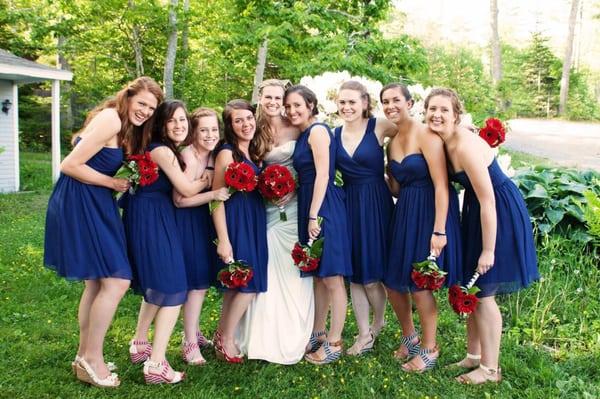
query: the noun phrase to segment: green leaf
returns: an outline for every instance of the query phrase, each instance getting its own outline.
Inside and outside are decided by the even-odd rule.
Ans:
[[[536,184],[533,190],[526,194],[525,198],[541,198],[545,199],[549,198],[548,192],[547,191],[542,185],[538,184]]]
[[[549,208],[551,209],[547,209],[545,213],[548,219],[552,224],[553,225],[557,225],[563,218],[566,212],[564,209]]]
[[[316,257],[320,258],[323,252],[324,238],[319,238],[313,242],[310,248],[309,255],[312,257]]]
[[[336,168],[335,173],[334,185],[338,187],[342,187],[344,184],[342,173],[338,170]]]

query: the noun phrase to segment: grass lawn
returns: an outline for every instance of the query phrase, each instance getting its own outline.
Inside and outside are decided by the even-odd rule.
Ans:
[[[387,323],[375,346],[375,351],[360,358],[346,356],[335,364],[319,367],[303,362],[293,366],[281,366],[259,361],[249,361],[241,365],[230,365],[217,361],[212,351],[204,351],[209,364],[201,368],[183,365],[179,350],[181,323],[177,326],[167,355],[176,369],[188,372],[188,379],[177,386],[145,386],[140,365],[131,365],[128,361],[127,343],[134,331],[140,298],[129,293],[121,304],[106,341],[105,356],[118,365],[122,384],[117,390],[102,390],[82,384],[71,375],[70,362],[74,357],[78,342],[76,313],[82,284],[67,282],[43,267],[44,217],[49,194],[50,168],[49,156],[23,153],[22,184],[29,193],[0,195],[0,398],[230,398],[344,398],[348,397],[431,398],[517,398],[600,397],[600,281],[599,258],[567,240],[552,236],[538,245],[538,253],[543,280],[524,292],[499,300],[504,319],[501,363],[504,379],[501,384],[475,387],[458,385],[451,379],[459,372],[442,367],[460,359],[465,353],[465,323],[452,313],[446,301],[446,291],[439,294],[439,344],[441,348],[440,367],[424,375],[406,375],[390,355],[399,344],[400,330],[392,311],[388,308]],[[210,291],[202,313],[202,329],[208,336],[215,330],[221,297],[216,291]],[[347,346],[351,345],[356,328],[350,308],[344,333]]]

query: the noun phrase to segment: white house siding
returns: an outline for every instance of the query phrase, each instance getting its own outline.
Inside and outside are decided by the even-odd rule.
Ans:
[[[13,94],[17,91],[13,86],[13,82],[6,80],[0,80],[0,106],[6,99],[10,100],[12,104],[8,113],[0,112],[0,146],[3,150],[0,156],[0,192],[13,192],[18,190],[18,142],[15,133],[15,125],[17,104],[17,100]]]

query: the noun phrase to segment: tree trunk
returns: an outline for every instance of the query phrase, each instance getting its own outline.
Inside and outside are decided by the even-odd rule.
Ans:
[[[132,44],[134,51],[135,56],[136,72],[136,77],[144,76],[144,71],[142,49],[138,25],[134,22],[132,30]],[[134,0],[128,0],[128,6],[132,11],[135,7]]]
[[[187,64],[189,53],[189,33],[190,29],[189,22],[190,0],[183,0],[183,17],[181,33],[181,51],[179,59],[180,59],[179,63],[180,67],[179,83],[177,93],[177,98],[186,99],[182,98],[181,89],[184,85],[187,77]]]
[[[259,85],[262,83],[263,79],[266,62],[268,47],[268,39],[265,38],[260,46],[258,50],[257,61],[253,88],[252,99],[252,103],[257,103],[259,94]]]
[[[577,15],[580,0],[572,0],[571,5],[571,10],[569,20],[569,29],[566,46],[561,79],[560,87],[559,116],[563,116],[566,111],[566,105],[568,97],[569,83],[571,64],[572,64],[573,52],[574,32],[577,19]]]
[[[168,99],[173,97],[173,79],[177,46],[177,38],[178,34],[177,29],[177,20],[176,9],[178,5],[178,0],[171,0],[169,10],[169,27],[170,31],[168,41],[164,72],[164,85],[165,97]]]
[[[502,78],[502,74],[501,51],[499,35],[498,30],[498,7],[497,0],[490,0],[491,39],[491,43],[492,60],[491,64],[492,78],[494,85],[498,85]]]

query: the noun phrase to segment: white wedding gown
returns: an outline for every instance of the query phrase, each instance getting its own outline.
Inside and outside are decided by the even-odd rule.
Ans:
[[[280,221],[279,208],[271,204],[267,205],[268,279],[268,292],[258,294],[249,307],[239,325],[238,342],[241,351],[250,359],[260,359],[279,364],[295,364],[302,359],[312,330],[314,313],[313,277],[300,277],[300,272],[293,262],[291,255],[292,248],[298,239],[297,224],[297,200],[295,196],[285,207],[288,221]],[[278,147],[274,147],[265,157],[266,164],[281,164],[293,170],[292,157],[296,141],[291,141]]]

